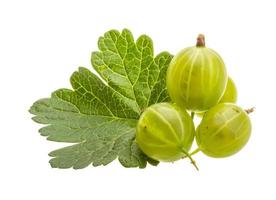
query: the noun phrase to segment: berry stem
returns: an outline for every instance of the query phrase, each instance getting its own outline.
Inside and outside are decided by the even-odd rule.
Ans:
[[[243,110],[248,114],[252,113],[253,111],[254,113],[255,107],[253,107],[251,108]]]
[[[193,112],[191,112],[191,117],[193,121],[194,117],[195,113]]]
[[[192,156],[201,151],[200,147],[199,147],[193,151],[190,153],[189,152],[190,156]],[[188,156],[184,156],[183,159],[187,157]]]
[[[199,47],[205,47],[205,36],[203,34],[199,34],[197,38],[197,41],[196,46]]]
[[[198,147],[198,148],[194,150],[194,151],[190,153],[190,157],[191,156],[199,152],[200,151],[202,150]]]
[[[191,156],[185,149],[181,149],[184,154],[190,159],[191,163],[191,165],[192,163],[198,172],[199,170],[198,166],[197,166],[195,161]]]

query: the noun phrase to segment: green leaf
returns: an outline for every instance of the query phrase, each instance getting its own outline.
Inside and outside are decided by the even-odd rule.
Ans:
[[[42,136],[46,136],[48,140],[59,142],[71,143],[72,145],[51,152],[49,156],[53,157],[50,161],[51,166],[55,168],[71,168],[78,169],[86,167],[92,163],[93,166],[106,165],[117,158],[124,167],[138,167],[142,168],[146,167],[147,162],[156,166],[158,162],[146,156],[139,148],[135,142],[135,132],[136,124],[142,110],[152,104],[164,101],[169,101],[169,97],[166,90],[165,81],[166,71],[172,57],[169,53],[165,52],[161,53],[154,58],[152,41],[147,35],[141,35],[135,43],[131,32],[125,29],[121,33],[115,30],[108,31],[104,36],[99,38],[98,44],[99,48],[99,52],[93,52],[91,60],[93,67],[98,73],[99,77],[87,69],[82,67],[71,76],[71,84],[74,89],[60,89],[52,93],[51,97],[38,100],[34,103],[30,109],[30,113],[34,114],[33,120],[38,123],[45,124],[39,131]]]

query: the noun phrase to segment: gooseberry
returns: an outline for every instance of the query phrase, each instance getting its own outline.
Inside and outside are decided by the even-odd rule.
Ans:
[[[228,102],[229,103],[236,103],[237,99],[237,89],[233,80],[229,77],[228,78],[228,79],[225,91],[222,97],[219,102],[220,103]],[[202,113],[196,113],[198,117],[203,117],[203,116],[205,112],[200,112]]]
[[[192,163],[196,166],[193,160],[188,153],[191,147],[194,138],[195,130],[193,122],[189,114],[184,110],[175,104],[167,103],[159,103],[151,106],[145,109],[141,115],[137,124],[136,137],[136,141],[141,150],[148,156],[154,159],[159,161],[170,162],[175,161],[187,156],[191,159]]]
[[[219,102],[220,103],[225,103],[223,102],[228,103],[226,102],[231,103],[236,103],[237,99],[237,89],[235,84],[231,77],[228,76],[228,79],[225,91],[222,97]]]
[[[216,105],[205,113],[201,122],[196,131],[196,140],[199,148],[203,153],[211,157],[225,157],[230,156],[236,153],[242,149],[248,141],[250,137],[251,133],[251,122],[248,114],[251,110],[245,111],[238,106],[232,103],[222,103]]]
[[[186,48],[179,52],[172,60],[167,71],[167,80],[166,80],[168,92],[173,102],[174,102],[184,109],[185,108],[194,112],[202,112],[207,110],[217,104],[221,98],[225,90],[227,82],[227,72],[222,58],[212,49],[205,47],[205,41],[204,36],[200,34],[198,37],[196,46]]]

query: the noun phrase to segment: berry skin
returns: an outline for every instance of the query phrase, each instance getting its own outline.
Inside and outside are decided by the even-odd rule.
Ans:
[[[233,80],[229,77],[228,78],[227,85],[224,93],[222,97],[219,102],[220,103],[236,103],[237,99],[237,89]],[[195,114],[199,117],[203,117],[203,116],[205,112],[200,112],[202,113],[197,113]]]
[[[177,105],[169,103],[159,103],[151,106],[146,109],[141,115],[137,125],[136,137],[136,141],[138,145],[145,154],[154,159],[159,161],[170,162],[178,160],[186,156],[190,157],[187,154],[191,147],[194,138],[195,130],[193,122],[189,114],[185,110],[181,110]]]
[[[196,139],[199,149],[205,154],[211,157],[217,157],[217,158],[230,156],[236,153],[242,149],[248,141],[250,137],[251,133],[251,122],[249,117],[246,111],[234,104],[230,103],[223,103],[215,106],[206,112],[201,122],[196,131]]]
[[[181,51],[173,58],[167,71],[167,88],[172,101],[179,105],[183,109],[187,109],[194,112],[202,112],[206,111],[218,103],[222,96],[225,90],[227,82],[227,72],[222,58],[212,49],[205,47],[205,43],[203,35],[199,35],[197,45],[193,47],[189,47]]]
[[[237,101],[237,89],[235,84],[233,80],[229,77],[228,78],[227,85],[224,93],[222,97],[219,102],[220,103],[225,103],[223,102],[228,103],[226,102],[231,103],[236,103]]]

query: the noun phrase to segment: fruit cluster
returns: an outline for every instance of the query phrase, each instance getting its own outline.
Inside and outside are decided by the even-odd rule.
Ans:
[[[225,157],[233,155],[243,148],[250,138],[251,130],[251,123],[248,115],[254,109],[244,110],[235,104],[237,100],[237,90],[233,81],[228,75],[224,62],[218,53],[209,48],[205,47],[205,40],[204,35],[200,34],[197,39],[196,46],[186,48],[181,51],[173,58],[167,71],[167,78],[166,82],[168,92],[171,98],[172,102],[155,104],[145,109],[141,116],[137,125],[136,138],[137,143],[144,153],[150,157],[159,161],[169,162],[178,160],[182,158],[188,157],[197,169],[195,162],[191,156],[200,151],[209,156],[214,157]],[[194,114],[202,118],[201,122],[196,129],[193,122]],[[189,152],[195,137],[198,147],[194,152]],[[190,111],[191,115],[186,112]]]

